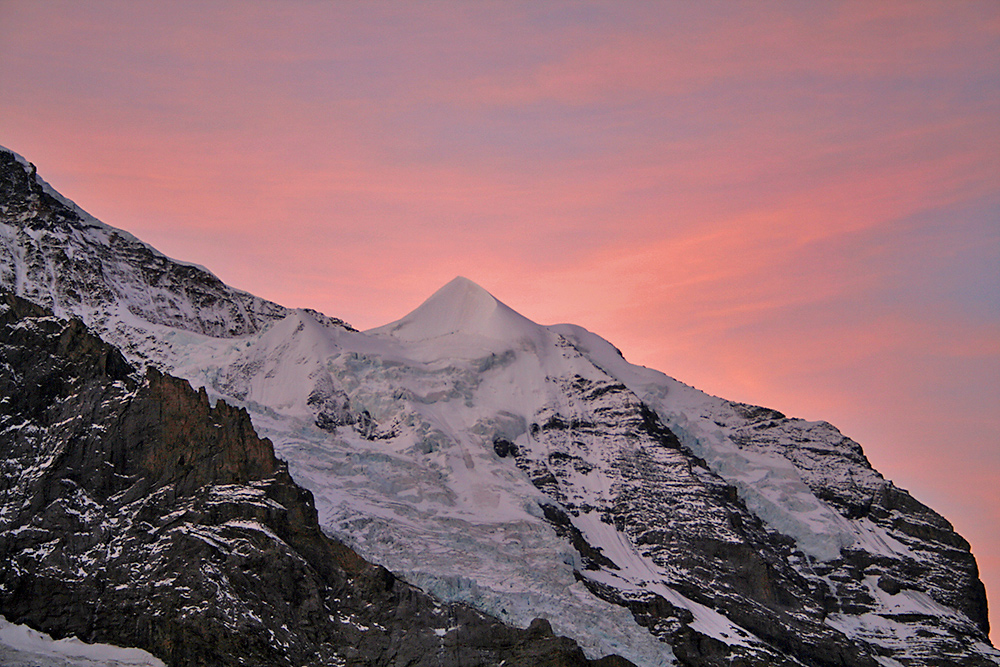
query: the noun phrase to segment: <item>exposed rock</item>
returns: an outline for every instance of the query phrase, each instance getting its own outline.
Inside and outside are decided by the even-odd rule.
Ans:
[[[579,577],[595,595],[630,609],[637,621],[669,644],[683,665],[793,665],[806,661],[815,665],[877,665],[876,656],[870,649],[825,624],[824,591],[789,565],[794,549],[787,539],[766,529],[740,501],[734,489],[704,466],[652,412],[621,384],[588,382],[578,376],[565,384],[565,390],[573,399],[577,416],[572,422],[558,415],[538,415],[537,423],[566,425],[536,430],[537,448],[520,453],[516,461],[535,480],[542,480],[537,471],[544,468],[552,478],[536,484],[569,511],[569,516],[554,506],[543,506],[547,517],[573,544],[587,565]],[[653,590],[626,592],[629,587],[608,585],[629,576],[613,558],[593,548],[571,522],[570,515],[595,514],[628,536],[643,557],[671,572],[671,588],[695,604],[720,612],[734,624],[731,645],[699,630],[690,611]],[[594,505],[594,495],[576,491],[572,479],[590,467],[612,472],[610,493],[603,504]],[[598,449],[585,447],[596,436],[615,445]],[[549,452],[542,461],[533,452]],[[580,465],[590,455],[592,462]]]
[[[518,449],[516,445],[510,441],[504,438],[498,438],[493,441],[493,447],[495,452],[499,457],[504,458],[510,456],[516,456],[518,453]]]

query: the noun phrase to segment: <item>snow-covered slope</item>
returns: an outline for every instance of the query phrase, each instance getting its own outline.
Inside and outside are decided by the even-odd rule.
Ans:
[[[145,651],[133,648],[124,648],[103,644],[85,643],[76,638],[53,640],[50,636],[21,625],[11,624],[0,616],[0,664],[10,667],[164,667],[164,663]]]
[[[592,657],[615,652],[640,665],[699,664],[844,664],[859,665],[1000,664],[1000,655],[987,643],[985,595],[967,545],[945,520],[873,471],[859,446],[828,424],[789,419],[777,412],[711,397],[655,371],[629,364],[608,341],[573,325],[541,326],[521,316],[466,278],[456,278],[401,320],[362,334],[314,311],[285,309],[229,288],[198,268],[177,264],[125,235],[85,219],[43,190],[31,169],[11,158],[2,172],[4,225],[0,225],[0,281],[28,298],[78,315],[136,360],[154,364],[247,408],[258,431],[270,438],[298,482],[313,491],[324,528],[363,554],[444,599],[465,601],[517,625],[545,615],[558,633],[575,638]]]
[[[55,192],[23,158],[0,147],[2,161],[0,210],[6,223],[0,227],[0,287],[12,290],[52,310],[59,316],[76,315],[124,338],[126,333],[141,336],[149,323],[220,337],[238,336],[260,330],[264,324],[284,316],[288,309],[225,285],[208,270],[197,265],[172,260],[130,234],[101,223]],[[156,344],[152,339],[135,343],[132,353],[140,356],[145,346]]]

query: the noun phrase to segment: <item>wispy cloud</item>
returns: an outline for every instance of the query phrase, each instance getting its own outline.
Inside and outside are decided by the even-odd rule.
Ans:
[[[994,468],[961,461],[995,457],[1000,283],[995,266],[1000,253],[1000,10],[995,2],[760,3],[704,2],[260,3],[97,3],[0,1],[0,142],[28,156],[55,186],[109,223],[127,228],[172,255],[205,264],[231,283],[288,304],[317,307],[366,328],[397,318],[456,274],[468,275],[535,320],[578,322],[611,339],[627,356],[718,393],[837,423],[864,443],[877,463],[959,514],[980,553],[1000,551],[1000,541],[967,509],[987,501],[994,517],[999,504],[962,479]]]

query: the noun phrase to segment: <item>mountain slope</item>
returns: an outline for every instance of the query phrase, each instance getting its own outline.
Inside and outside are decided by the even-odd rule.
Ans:
[[[456,278],[402,320],[363,334],[312,311],[287,310],[216,285],[222,303],[250,303],[231,312],[266,313],[254,319],[227,315],[208,324],[185,278],[155,284],[129,254],[109,255],[82,233],[92,224],[43,189],[30,168],[10,157],[1,175],[10,201],[4,218],[12,288],[34,300],[64,304],[137,361],[154,364],[247,409],[257,430],[271,439],[296,480],[314,492],[321,526],[365,556],[444,599],[463,601],[523,627],[540,614],[560,633],[576,638],[590,657],[616,652],[640,665],[785,664],[836,665],[1000,665],[1000,655],[988,644],[985,594],[967,545],[947,521],[874,472],[859,446],[827,424],[785,418],[777,412],[711,397],[657,372],[628,364],[609,343],[575,325],[539,326],[516,313],[470,281]],[[58,259],[65,244],[125,267],[92,271],[82,284],[73,265]],[[124,274],[137,291],[166,292],[152,311],[119,285]],[[114,294],[95,308],[89,293]],[[78,283],[80,297],[59,296]]]
[[[542,620],[526,631],[512,629],[463,605],[442,605],[320,533],[310,494],[295,485],[267,442],[256,437],[246,413],[218,401],[214,407],[185,381],[148,370],[144,377],[132,369],[115,349],[87,333],[79,320],[61,321],[16,296],[0,295],[0,389],[5,397],[0,408],[5,457],[0,504],[0,609],[8,618],[53,634],[142,647],[174,665],[392,665],[590,665],[572,641],[555,637]],[[603,664],[626,664],[609,658]]]
[[[133,236],[97,221],[60,195],[36,175],[34,167],[10,151],[0,148],[0,200],[5,222],[0,235],[0,285],[53,310],[59,316],[74,314],[104,328],[158,324],[218,337],[233,337],[259,331],[265,324],[285,316],[289,309],[229,287],[203,267],[171,260]]]

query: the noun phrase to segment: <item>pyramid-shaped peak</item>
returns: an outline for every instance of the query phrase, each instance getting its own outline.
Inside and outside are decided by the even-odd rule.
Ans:
[[[455,308],[463,310],[476,310],[482,308],[494,308],[500,303],[495,297],[482,287],[473,281],[462,276],[457,276],[443,286],[425,301],[425,305],[434,302],[445,308]]]
[[[426,340],[454,334],[466,334],[501,340],[517,340],[538,330],[538,326],[508,307],[479,285],[466,277],[458,276],[439,289],[417,308],[401,319],[373,330],[372,333],[389,334],[396,338],[409,341]]]

